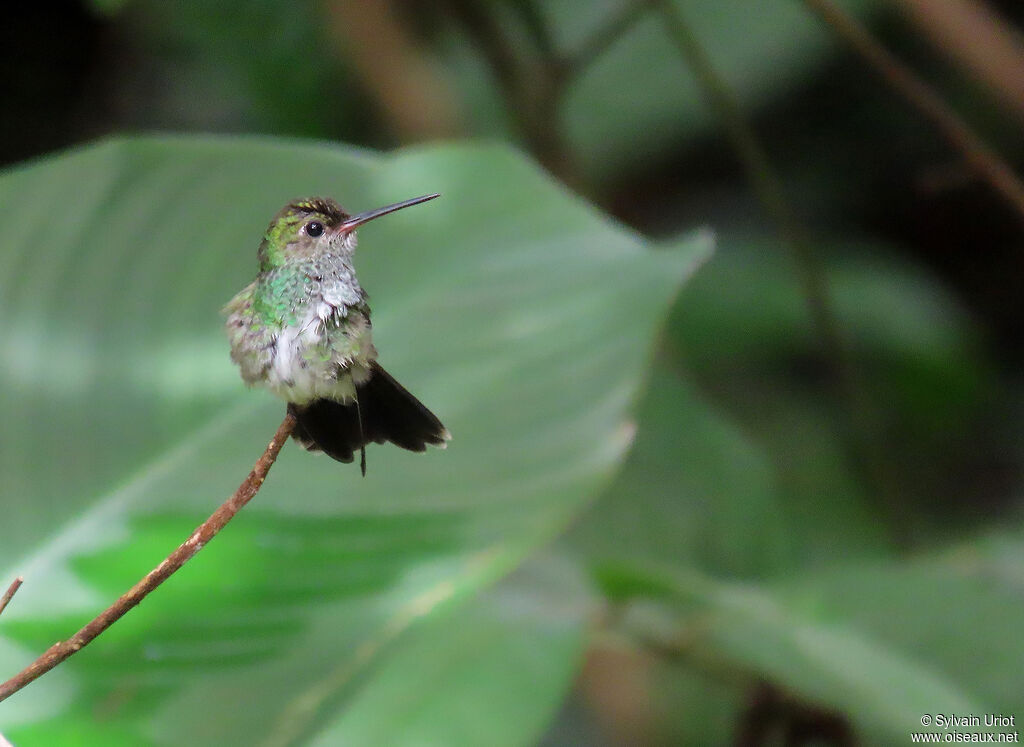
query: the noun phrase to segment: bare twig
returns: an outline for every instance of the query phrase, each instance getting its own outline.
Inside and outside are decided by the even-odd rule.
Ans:
[[[5,699],[59,664],[88,644],[123,616],[203,548],[258,492],[285,442],[295,426],[294,416],[288,413],[273,438],[247,477],[233,494],[175,550],[168,557],[110,606],[66,641],[56,643],[26,668],[0,686],[0,702]]]
[[[327,17],[326,29],[338,54],[351,61],[367,92],[374,100],[385,123],[399,141],[405,143],[457,136],[461,133],[459,103],[449,80],[438,62],[423,50],[402,20],[395,3],[363,2],[356,0],[330,0],[323,4]]]
[[[563,133],[559,114],[567,84],[575,78],[638,19],[649,5],[651,0],[624,0],[620,9],[612,14],[576,52],[564,56],[557,52],[540,11],[530,2],[516,4],[520,17],[535,44],[526,46],[513,39],[491,6],[469,0],[447,0],[447,6],[471,38],[492,71],[510,116],[530,151],[548,170],[578,191],[587,192],[587,186],[581,179],[571,150]]]
[[[19,576],[12,582],[4,594],[0,598],[0,614],[2,614],[13,597],[23,583],[24,579]]]
[[[904,7],[911,20],[930,37],[939,50],[956,60],[997,96],[1004,105],[1024,121],[1024,36],[989,3],[978,0],[898,0]]]
[[[671,0],[662,0],[656,3],[662,14],[666,29],[695,76],[700,89],[724,127],[742,167],[758,200],[769,217],[777,226],[795,258],[804,294],[814,326],[825,353],[840,374],[844,359],[844,348],[840,335],[824,269],[805,228],[785,196],[783,187],[756,135],[744,117],[740,105],[726,82],[718,73],[706,52]]]
[[[858,21],[844,11],[831,0],[804,0],[805,4],[820,16],[841,37],[898,93],[903,97],[937,128],[951,146],[960,152],[970,166],[1024,219],[1024,185],[1010,168],[953,110],[948,107],[934,89],[919,78],[890,52]]]
[[[563,135],[558,115],[560,89],[555,69],[524,46],[516,44],[495,14],[497,9],[490,4],[464,0],[447,0],[447,7],[465,30],[491,69],[510,116],[531,153],[554,175],[573,186],[581,187],[571,153]]]

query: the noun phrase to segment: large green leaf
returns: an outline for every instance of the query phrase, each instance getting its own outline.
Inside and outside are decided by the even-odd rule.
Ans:
[[[583,580],[574,577],[577,568],[544,556],[451,616],[434,619],[405,645],[398,646],[375,677],[336,722],[319,734],[317,745],[416,744],[514,745],[535,743],[572,680],[585,638],[580,622],[591,612]]]
[[[570,533],[566,539],[588,559],[600,561],[610,558],[650,561],[701,569],[727,576],[768,577],[792,566],[785,504],[775,493],[770,466],[766,458],[736,427],[714,413],[692,388],[663,363],[655,367],[650,385],[639,407],[639,425],[636,442],[622,470],[589,514]]]
[[[956,298],[922,267],[888,258],[891,253],[884,245],[835,240],[821,244],[827,252],[828,280],[839,324],[871,374],[870,383],[922,431],[949,428],[975,401],[987,382],[976,325]],[[785,244],[764,234],[724,237],[719,260],[692,285],[672,316],[672,329],[685,346],[688,360],[696,368],[715,376],[730,370],[742,375],[753,365],[784,369],[787,360],[814,350],[814,335],[795,267]]]
[[[758,445],[750,429],[731,422],[713,409],[682,372],[671,369],[667,354],[654,367],[651,382],[638,409],[639,425],[636,442],[622,470],[586,518],[574,528],[568,539],[590,560],[615,559],[643,560],[693,568],[724,577],[773,579],[818,564],[829,566],[854,558],[885,556],[888,552],[882,524],[831,472],[847,469],[843,453],[799,417],[810,418],[805,406],[784,399],[791,420],[771,433],[776,437],[801,438],[802,449],[792,449],[791,465],[772,463],[768,456],[781,451],[778,444]],[[684,308],[694,299],[682,298]]]
[[[916,660],[946,682],[970,693],[973,700],[984,704],[985,712],[1012,714],[1024,710],[1024,641],[1019,633],[1019,623],[1024,617],[1024,537],[1018,527],[1014,532],[1004,530],[963,542],[943,551],[897,563],[877,562],[849,565],[791,580],[779,588],[785,603],[804,613],[858,630]]]
[[[771,379],[771,360],[811,345],[799,297],[769,257],[744,253],[717,258],[680,297],[673,320],[688,357],[719,392],[747,383],[746,403],[767,391],[778,403],[758,403],[751,420],[773,413],[760,449],[753,428],[732,426],[711,411],[681,373],[669,370],[667,354],[657,365],[641,406],[637,441],[617,479],[567,538],[582,560],[599,569],[609,595],[646,601],[626,606],[624,630],[634,639],[650,639],[662,655],[637,700],[650,703],[646,729],[670,743],[721,743],[734,738],[761,683],[770,682],[786,701],[825,708],[849,720],[855,733],[867,743],[891,744],[920,729],[923,715],[1009,713],[1020,710],[1024,681],[1018,664],[1024,656],[1016,626],[1024,614],[1022,547],[1018,537],[1000,536],[965,542],[939,553],[902,558],[890,550],[882,535],[882,519],[863,509],[835,477],[844,460],[812,425],[823,420],[805,392],[802,400]],[[866,262],[841,268],[834,278],[840,312],[862,348],[874,343],[873,366],[900,358],[908,371],[922,370],[921,387],[982,378],[983,370],[970,356],[970,327],[947,297],[915,271],[894,269],[871,283]],[[948,402],[934,420],[949,420],[965,403]],[[971,387],[949,387],[949,398],[969,402]],[[625,571],[647,560],[660,570]],[[694,710],[720,718],[694,718]]]
[[[656,598],[667,604],[633,603],[622,617],[623,627],[637,637],[675,649],[681,662],[734,681],[772,682],[806,702],[834,709],[851,720],[857,733],[875,743],[893,743],[922,728],[922,717],[950,713],[979,716],[1019,709],[1021,647],[1012,622],[1020,619],[1024,606],[1019,596],[1020,571],[987,589],[979,576],[958,575],[950,586],[937,583],[943,567],[927,561],[902,570],[897,564],[855,569],[844,575],[858,582],[853,587],[833,584],[845,574],[834,575],[821,583],[803,578],[784,589],[719,581],[698,573],[609,566],[600,571],[607,591],[614,596]],[[976,611],[995,612],[999,617],[986,623],[982,634],[993,634],[989,644],[977,644]],[[1014,559],[1019,565],[1020,551],[1017,546]]]
[[[418,621],[471,598],[563,528],[613,474],[630,440],[629,413],[659,320],[679,283],[708,249],[702,237],[673,252],[652,252],[503,148],[454,145],[381,156],[321,145],[240,139],[115,139],[0,176],[0,214],[4,222],[0,307],[5,323],[0,381],[7,399],[0,423],[3,531],[0,578],[24,573],[27,583],[0,622],[0,671],[12,672],[55,640],[68,635],[167,553],[238,483],[284,411],[267,393],[245,391],[227,359],[218,308],[254,274],[254,248],[270,215],[288,198],[325,192],[357,210],[436,189],[444,198],[364,228],[357,264],[375,305],[375,337],[384,365],[440,415],[455,436],[449,450],[416,456],[390,447],[369,450],[369,475],[288,446],[256,502],[200,556],[92,646],[0,707],[0,729],[23,744],[47,744],[72,733],[85,743],[156,741],[196,743],[302,741],[337,721],[375,673],[378,661]],[[178,715],[174,734],[155,727],[160,712]]]
[[[849,362],[872,405],[863,420],[874,423],[876,473],[889,473],[888,500],[872,493],[878,482],[863,479],[872,472],[855,467],[837,396],[814,335],[796,270],[783,243],[764,235],[723,237],[717,259],[686,289],[670,318],[671,337],[690,372],[728,408],[773,460],[788,514],[794,518],[794,545],[804,557],[835,563],[837,550],[875,556],[886,551],[887,502],[914,508],[915,524],[901,532],[923,538],[936,533],[962,539],[961,518],[978,518],[963,494],[965,467],[973,459],[990,459],[991,431],[982,418],[996,383],[985,355],[978,326],[954,296],[922,267],[885,258],[884,246],[834,240],[821,247],[836,250],[825,257],[837,321],[850,350]]]
[[[716,414],[690,383],[663,358],[654,368],[651,382],[640,405],[637,439],[623,468],[606,492],[566,539],[584,563],[599,567],[609,562],[644,560],[689,572],[696,569],[714,579],[741,579],[753,585],[801,573],[807,565],[834,564],[869,555],[885,554],[877,522],[829,485],[829,500],[805,506],[779,477],[777,469],[745,429]],[[760,677],[790,685],[783,673],[744,660],[702,636],[706,607],[677,621],[684,632],[696,617],[694,649],[713,660],[714,666],[682,666],[663,657],[648,665],[647,692],[632,697],[648,704],[643,734],[656,736],[658,744],[720,744],[734,740],[755,683]],[[746,625],[751,642],[785,658],[790,646],[743,619],[743,611],[717,611],[709,625]],[[746,675],[738,679],[732,674],[739,666]],[[818,693],[797,693],[809,701]],[[681,305],[691,303],[686,291]],[[807,488],[822,491],[820,482]]]

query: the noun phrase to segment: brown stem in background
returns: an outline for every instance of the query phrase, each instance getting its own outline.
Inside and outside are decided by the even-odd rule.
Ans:
[[[350,59],[368,91],[375,101],[388,127],[400,142],[412,142],[457,136],[461,133],[461,120],[456,97],[440,65],[422,50],[402,22],[389,2],[357,2],[353,0],[330,0],[326,5],[329,34],[339,53]]]
[[[876,410],[867,395],[841,332],[833,304],[825,270],[812,239],[787,198],[782,184],[758,138],[744,116],[739,102],[672,0],[655,0],[666,29],[695,78],[701,91],[720,120],[759,203],[777,227],[793,256],[804,298],[825,359],[832,370],[848,431],[847,443],[857,464],[878,497],[880,506],[889,516],[897,543],[906,542],[908,523],[895,486],[895,479],[886,449],[878,437],[882,431]]]
[[[1024,185],[1004,161],[951,109],[943,102],[939,95],[875,39],[865,27],[830,0],[804,0],[805,4],[816,13],[866,61],[891,87],[912,105],[939,130],[950,145],[961,153],[971,167],[994,188],[1024,221]]]
[[[508,112],[530,152],[553,174],[573,188],[582,189],[571,154],[571,150],[565,142],[560,124],[559,109],[562,89],[558,69],[513,43],[495,14],[495,6],[473,0],[447,0],[447,6],[466,31],[490,68],[503,95]]]
[[[271,441],[247,477],[233,494],[175,550],[168,557],[110,606],[66,641],[56,643],[18,674],[0,685],[0,701],[4,700],[56,666],[87,645],[139,603],[204,547],[258,492],[284,444],[295,426],[295,417],[289,413],[285,417]]]
[[[15,594],[23,583],[24,579],[19,576],[13,581],[0,599],[0,615],[1,615]]]
[[[837,369],[842,366],[843,347],[824,269],[806,230],[785,195],[781,180],[775,172],[764,149],[743,114],[740,104],[723,78],[719,75],[707,53],[671,0],[661,0],[658,4],[666,28],[688,66],[696,77],[699,88],[721,122],[759,202],[779,229],[794,254],[812,320],[823,347]]]
[[[582,73],[615,41],[628,31],[651,5],[651,0],[625,0],[575,52],[567,55],[557,51],[541,12],[535,3],[527,0],[509,6],[508,11],[516,15],[532,41],[533,51],[512,38],[496,14],[500,8],[473,0],[447,0],[447,6],[481,53],[494,75],[509,114],[529,150],[549,171],[578,192],[587,193],[589,187],[581,179],[561,126],[560,110],[568,84]]]
[[[990,5],[976,0],[896,0],[903,5],[910,18],[929,36],[939,49],[957,60],[971,71],[975,77],[996,94],[1006,107],[1024,121],[1024,37]]]

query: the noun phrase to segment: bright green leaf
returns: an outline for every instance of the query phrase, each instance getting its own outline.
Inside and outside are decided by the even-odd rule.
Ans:
[[[366,685],[337,721],[317,736],[316,745],[359,744],[466,744],[511,745],[536,743],[571,682],[584,645],[584,624],[590,605],[580,579],[572,578],[572,567],[545,557],[543,563],[534,562],[449,617],[439,616],[391,653],[372,681]]]
[[[792,565],[784,503],[776,497],[771,467],[764,455],[734,426],[713,411],[680,376],[663,365],[656,366],[650,385],[640,407],[636,444],[615,481],[569,537],[573,545],[593,561],[614,558],[659,562],[744,578],[770,576]]]
[[[978,686],[939,660],[956,645],[973,646],[973,634],[956,620],[930,622],[927,612],[908,618],[926,628],[943,627],[946,632],[939,647],[926,650],[898,641],[879,627],[873,630],[859,624],[855,615],[841,615],[828,605],[826,595],[805,586],[797,596],[754,585],[721,582],[690,572],[637,570],[624,566],[603,568],[601,575],[607,591],[624,598],[636,595],[658,598],[662,603],[637,602],[624,617],[624,628],[640,638],[676,648],[681,658],[700,669],[746,675],[751,685],[767,680],[798,696],[802,701],[836,710],[850,717],[857,733],[883,743],[906,739],[911,731],[921,731],[921,717],[926,714],[983,714],[998,712],[997,700],[984,698]],[[873,608],[875,614],[888,615],[888,623],[908,609],[887,609],[868,595],[859,601]],[[976,592],[963,596],[953,593],[938,606],[947,611],[970,601]],[[1009,604],[1018,615],[1021,601],[1004,598],[1001,607]],[[1011,659],[1018,645],[1003,650]],[[844,589],[832,590],[837,597],[845,593]],[[998,640],[1010,644],[1005,632]]]
[[[700,236],[680,250],[654,253],[504,148],[448,145],[382,156],[315,144],[222,138],[116,139],[0,175],[4,275],[0,280],[0,309],[5,320],[0,380],[9,402],[0,425],[0,505],[6,520],[0,552],[0,578],[24,573],[27,583],[0,623],[0,670],[13,672],[56,639],[66,637],[160,560],[238,484],[278,423],[284,407],[265,392],[246,392],[228,359],[219,308],[255,273],[255,248],[270,216],[289,198],[322,192],[357,210],[435,190],[444,198],[364,228],[356,262],[375,309],[375,339],[385,366],[440,416],[455,436],[448,451],[417,455],[390,448],[369,449],[369,476],[288,445],[259,497],[209,548],[87,650],[0,706],[0,728],[19,744],[46,743],[72,731],[87,745],[116,739],[199,743],[256,742],[276,734],[313,734],[335,722],[384,654],[419,623],[474,597],[565,527],[614,473],[630,440],[629,414],[659,322],[682,279],[709,250]],[[196,704],[175,734],[152,733],[152,716],[184,700]]]

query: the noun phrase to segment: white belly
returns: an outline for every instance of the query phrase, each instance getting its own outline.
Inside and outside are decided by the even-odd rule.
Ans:
[[[313,352],[322,345],[324,333],[343,334],[338,328],[329,326],[325,333],[324,316],[330,317],[328,309],[314,308],[301,325],[284,328],[276,338],[272,363],[266,375],[266,386],[277,395],[290,402],[301,404],[320,398],[326,398],[341,402],[353,400],[356,386],[369,378],[371,357],[323,359],[319,352]],[[369,329],[365,329],[367,353],[374,350],[369,340]]]

